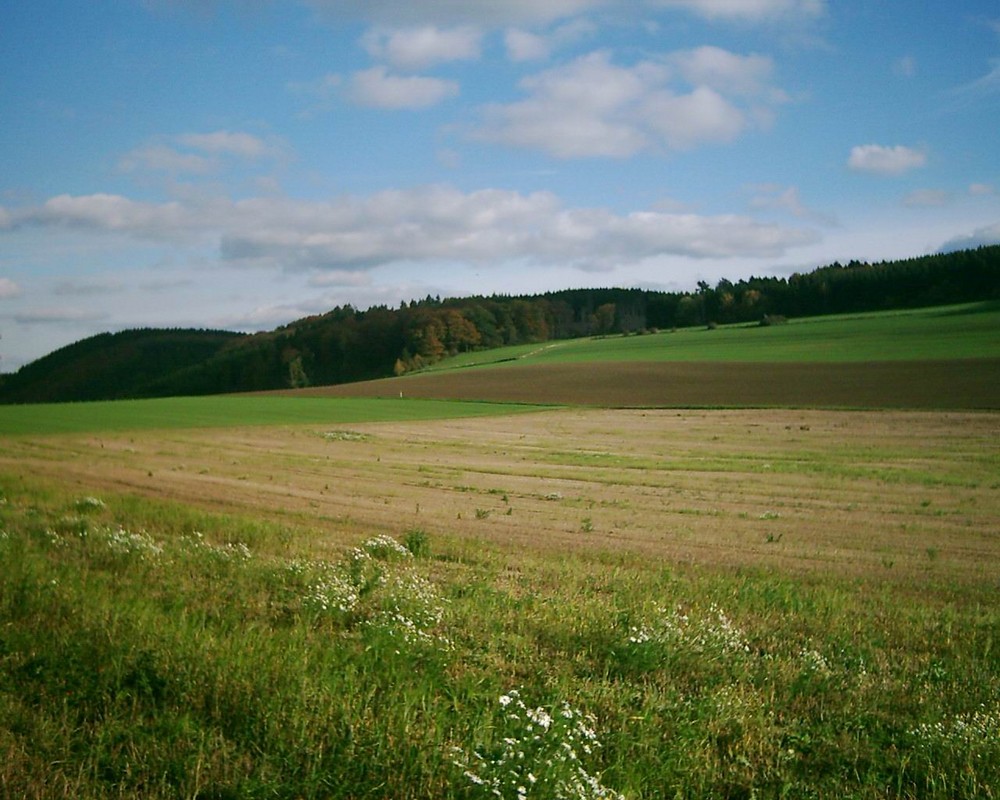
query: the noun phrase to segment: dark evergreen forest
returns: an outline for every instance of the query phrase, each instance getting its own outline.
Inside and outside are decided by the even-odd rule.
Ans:
[[[348,305],[267,332],[250,335],[220,331],[147,329],[103,334],[74,343],[1,378],[0,402],[38,402],[224,393],[352,382],[414,371],[459,352],[556,339],[736,323],[772,324],[788,318],[918,307],[1000,299],[1000,245],[891,262],[835,264],[788,277],[752,277],[736,282],[700,283],[693,292],[667,292],[637,289],[577,289],[530,296],[494,296],[444,299],[429,297],[393,308],[382,306],[360,311]]]

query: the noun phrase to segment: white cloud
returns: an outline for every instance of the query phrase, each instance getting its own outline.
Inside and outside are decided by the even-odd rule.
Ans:
[[[21,224],[86,226],[97,232],[176,242],[215,241],[222,260],[234,265],[333,271],[342,284],[346,273],[398,262],[499,264],[516,259],[542,265],[611,266],[663,255],[682,255],[698,258],[775,257],[818,238],[811,230],[763,223],[746,216],[727,215],[713,216],[647,210],[620,215],[600,208],[565,208],[551,192],[526,194],[492,188],[468,193],[446,186],[429,186],[407,190],[384,191],[364,197],[350,196],[326,202],[300,201],[277,197],[186,205],[144,203],[113,195],[61,196],[21,213]]]
[[[825,0],[651,0],[650,5],[667,8],[681,8],[711,20],[735,20],[755,22],[776,19],[814,19],[825,13]]]
[[[350,94],[354,101],[362,105],[387,109],[418,109],[430,107],[459,94],[459,85],[453,81],[423,76],[401,76],[389,74],[384,66],[380,65],[352,74],[350,84]]]
[[[596,51],[568,63],[523,79],[520,85],[528,97],[510,104],[485,106],[482,110],[483,124],[473,133],[477,138],[518,147],[538,149],[560,158],[597,156],[626,157],[647,150],[686,149],[708,142],[729,142],[749,127],[767,123],[774,105],[787,99],[784,93],[769,86],[771,60],[757,55],[742,56],[712,46],[673,53],[658,61],[647,60],[630,67],[615,65],[607,51]]]
[[[969,194],[973,196],[990,196],[996,194],[996,189],[993,185],[984,183],[973,183],[968,187]]]
[[[444,29],[432,26],[410,28],[393,30],[378,28],[368,32],[361,42],[369,54],[398,68],[409,70],[420,70],[436,64],[459,60],[474,60],[479,58],[482,34],[476,27],[466,26]]]
[[[926,164],[927,156],[925,151],[899,145],[890,147],[874,144],[854,146],[850,153],[847,164],[851,170],[889,176],[895,176],[903,174],[914,169],[922,167]]]
[[[950,193],[944,190],[932,189],[919,189],[909,192],[903,199],[903,204],[908,207],[917,208],[941,207],[945,205],[950,201],[951,197]]]
[[[544,36],[517,28],[511,28],[506,31],[504,38],[509,60],[520,62],[547,58],[551,50],[550,42]]]
[[[150,238],[173,237],[181,233],[191,233],[209,226],[207,218],[176,202],[158,204],[135,201],[123,196],[99,193],[81,196],[61,195],[51,198],[40,207],[28,211],[15,217],[23,223],[80,227],[135,234]]]
[[[9,299],[19,296],[21,292],[21,287],[14,281],[8,278],[0,277],[0,299]]]
[[[508,57],[513,62],[523,62],[548,58],[554,50],[574,43],[596,31],[596,25],[584,19],[577,19],[559,26],[547,34],[541,34],[518,28],[510,28],[503,34]]]
[[[713,46],[703,46],[695,49],[673,53],[668,60],[671,65],[675,65],[689,84],[696,86],[704,86],[723,92],[738,95],[754,95],[769,94],[780,103],[788,99],[783,93],[776,93],[769,85],[774,67],[773,62],[769,57],[755,54],[744,56]]]

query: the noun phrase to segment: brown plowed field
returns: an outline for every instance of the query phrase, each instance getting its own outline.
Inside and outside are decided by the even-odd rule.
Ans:
[[[514,365],[418,374],[397,378],[294,391],[298,394],[351,397],[406,397],[644,408],[661,407],[816,407],[841,408],[1000,409],[1000,359],[937,360],[846,363],[751,363],[609,362]]]

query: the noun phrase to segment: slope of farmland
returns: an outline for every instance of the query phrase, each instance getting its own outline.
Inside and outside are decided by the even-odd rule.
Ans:
[[[980,359],[856,363],[596,362],[590,363],[520,364],[492,369],[470,369],[299,390],[301,395],[341,397],[399,397],[586,405],[613,407],[797,407],[971,409],[1000,407],[1000,358]]]
[[[631,407],[751,407],[774,406],[860,408],[996,408],[1000,402],[1000,309],[993,303],[795,320],[770,327],[729,326],[713,330],[689,329],[652,335],[586,338],[465,353],[428,369],[396,378],[304,390],[303,394],[342,397],[400,397]]]

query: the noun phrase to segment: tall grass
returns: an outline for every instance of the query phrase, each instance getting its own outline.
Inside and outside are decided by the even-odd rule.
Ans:
[[[626,555],[568,554],[564,559],[477,545],[420,531],[404,538],[414,549],[378,533],[320,549],[316,530],[200,514],[170,503],[72,494],[6,480],[0,513],[0,792],[8,798],[361,798],[600,797],[990,798],[1000,785],[1000,615],[993,585],[893,583],[832,575],[795,578],[777,571],[670,566]]]

